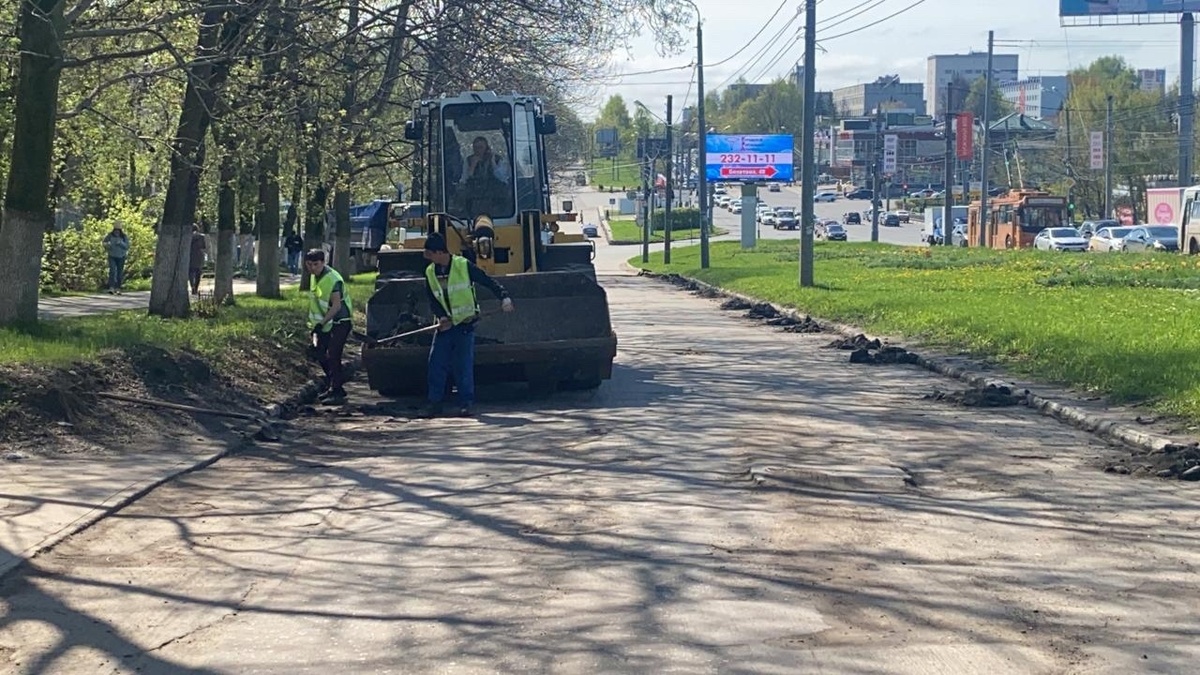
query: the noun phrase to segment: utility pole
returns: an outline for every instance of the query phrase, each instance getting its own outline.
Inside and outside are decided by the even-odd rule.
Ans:
[[[944,211],[942,221],[942,229],[943,245],[952,246],[953,222],[953,202],[952,185],[954,178],[955,146],[955,134],[954,125],[955,115],[953,111],[951,89],[953,83],[948,83],[946,90],[945,135],[944,188]]]
[[[802,147],[801,233],[799,259],[799,279],[801,287],[810,287],[814,285],[813,265],[814,261],[813,249],[814,241],[814,188],[815,178],[814,145],[816,96],[815,91],[816,0],[806,0],[805,51]]]
[[[1109,94],[1106,98],[1106,115],[1105,148],[1105,191],[1104,200],[1105,218],[1111,218],[1113,213],[1112,204],[1112,163],[1113,129],[1112,113],[1113,109],[1113,95]]]
[[[985,77],[984,110],[983,110],[980,178],[981,182],[981,192],[979,218],[979,247],[986,247],[988,227],[991,221],[988,205],[989,189],[989,175],[988,168],[990,157],[990,119],[991,97],[993,78],[994,31],[988,31],[987,69]]]
[[[1192,184],[1192,159],[1194,132],[1193,125],[1195,100],[1193,90],[1195,57],[1194,52],[1195,33],[1193,14],[1184,12],[1181,17],[1181,65],[1179,127],[1178,187],[1186,187]]]
[[[1072,194],[1074,178],[1072,159],[1071,118],[1069,109],[1064,106],[1063,113],[1066,118],[1066,156],[1065,163],[1068,179],[1068,185],[1066,193],[1067,201],[1069,206],[1073,204]],[[1068,215],[1071,220],[1071,225],[1074,225],[1074,211],[1069,208]]]
[[[706,177],[706,143],[707,129],[705,115],[705,101],[703,47],[702,24],[698,7],[697,9],[697,51],[698,125],[697,144],[698,202],[700,213],[700,265],[703,270],[710,266],[708,203],[708,189]]]
[[[643,139],[642,144],[642,158],[641,162],[643,202],[642,209],[643,216],[642,231],[642,263],[649,263],[649,250],[652,211],[650,202],[651,192],[651,159],[648,151],[649,139]]]
[[[673,181],[673,151],[674,153],[672,126],[672,95],[667,95],[666,114],[666,157],[665,176],[666,180],[665,188],[664,223],[664,264],[670,264],[671,260],[672,224],[671,216]]]
[[[876,112],[874,146],[871,168],[872,201],[871,218],[871,242],[879,242],[879,205],[881,196],[879,171],[882,158],[882,111],[877,108]]]

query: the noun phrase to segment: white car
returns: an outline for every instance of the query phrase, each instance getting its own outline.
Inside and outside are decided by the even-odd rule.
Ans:
[[[1124,238],[1135,229],[1133,226],[1119,226],[1117,227],[1105,227],[1096,231],[1089,241],[1089,250],[1094,251],[1122,251],[1124,244]]]
[[[1081,236],[1076,228],[1064,227],[1047,228],[1038,233],[1034,240],[1034,246],[1037,250],[1056,251],[1070,251],[1083,252],[1088,249],[1088,240]]]
[[[897,210],[893,212],[899,219],[901,223],[910,223],[910,215],[909,211],[905,210]]]
[[[814,195],[814,202],[835,202],[837,198],[837,193],[829,191],[821,192]]]

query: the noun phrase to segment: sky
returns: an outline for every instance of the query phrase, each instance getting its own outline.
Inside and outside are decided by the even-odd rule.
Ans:
[[[1179,71],[1180,30],[1178,25],[1062,26],[1058,14],[1059,0],[817,0],[817,22],[816,87],[822,91],[875,80],[878,76],[899,74],[903,82],[925,82],[928,55],[986,51],[988,30],[995,31],[995,53],[1018,54],[1021,77],[1036,75],[1062,75],[1101,56],[1119,54],[1134,68],[1166,68],[1168,83],[1176,81]],[[780,0],[694,0],[704,18],[705,86],[711,92],[743,76],[747,81],[766,83],[790,73],[803,55],[804,0],[787,0],[774,19]],[[660,55],[650,35],[636,35],[610,56],[609,76],[583,93],[590,103],[578,111],[583,119],[591,120],[610,95],[621,94],[632,109],[636,99],[657,111],[664,107],[666,95],[673,94],[675,111],[681,110],[684,97],[693,105],[698,91],[694,83],[695,29],[692,24],[681,54]],[[683,68],[657,73],[633,74],[679,66]]]

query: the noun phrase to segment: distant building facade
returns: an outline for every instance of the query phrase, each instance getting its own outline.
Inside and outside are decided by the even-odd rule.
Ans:
[[[1037,76],[1019,80],[1000,83],[1000,90],[1005,99],[1013,104],[1015,112],[1031,119],[1050,120],[1056,119],[1070,93],[1070,83],[1067,76]]]
[[[947,85],[958,78],[970,83],[986,75],[988,57],[986,52],[973,52],[966,54],[934,55],[927,58],[926,92],[930,100],[932,113],[935,118],[940,118],[945,112],[945,98]],[[1018,80],[1018,55],[994,54],[992,64],[993,80],[996,84]]]
[[[1166,91],[1166,73],[1165,69],[1137,69],[1137,75],[1139,87],[1142,91],[1151,92],[1156,92],[1161,95],[1165,95]]]
[[[856,117],[874,114],[877,109],[909,111],[916,115],[925,115],[926,105],[924,94],[924,85],[920,83],[902,83],[897,76],[880,77],[876,82],[854,85],[833,90],[832,95],[832,102],[837,115],[841,117]]]

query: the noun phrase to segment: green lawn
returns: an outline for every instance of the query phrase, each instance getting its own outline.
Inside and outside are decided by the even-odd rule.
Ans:
[[[643,237],[642,228],[636,224],[635,219],[631,216],[612,218],[608,221],[612,234],[614,243],[625,242],[640,243]],[[699,240],[700,232],[699,227],[689,229],[677,229],[672,232],[672,241]],[[658,231],[652,234],[651,242],[663,242],[663,231]],[[727,231],[720,228],[713,228],[710,235],[715,236],[725,235]]]
[[[1200,259],[1171,254],[1137,255],[1069,254],[1031,251],[997,251],[955,248],[904,248],[881,244],[816,243],[814,269],[817,288],[798,288],[795,242],[762,241],[756,250],[743,252],[736,243],[713,243],[710,269],[699,270],[697,247],[678,249],[670,266],[663,266],[661,254],[652,255],[650,269],[692,276],[736,291],[774,301],[828,319],[852,323],[872,332],[904,337],[1000,360],[1014,371],[1106,394],[1116,401],[1146,403],[1162,412],[1200,419]]]
[[[588,172],[589,184],[595,186],[614,187],[618,189],[623,186],[630,190],[641,184],[641,177],[638,164],[635,159],[615,158],[615,172],[614,171],[614,159],[598,159],[594,161]]]
[[[114,312],[91,316],[46,321],[27,328],[0,328],[0,364],[62,364],[93,357],[106,350],[145,344],[168,348],[190,348],[210,356],[227,349],[228,345],[243,337],[273,337],[282,342],[304,340],[305,300],[296,289],[284,290],[281,300],[262,299],[250,294],[239,295],[234,306],[220,308],[212,318],[193,317],[185,320],[166,320],[149,316],[144,309]],[[350,280],[350,289],[357,313],[363,311],[367,299],[373,291],[374,275],[361,275]]]

